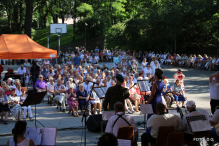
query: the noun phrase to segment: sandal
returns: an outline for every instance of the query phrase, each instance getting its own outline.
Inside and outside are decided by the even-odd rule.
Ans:
[[[7,125],[9,123],[6,121],[3,123]]]
[[[28,118],[31,120],[29,121],[33,121],[33,117]]]

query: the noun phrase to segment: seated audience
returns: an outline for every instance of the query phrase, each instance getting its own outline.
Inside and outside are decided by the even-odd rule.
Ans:
[[[157,138],[158,134],[159,127],[164,126],[173,126],[175,127],[175,131],[183,131],[184,128],[180,118],[177,116],[172,114],[166,113],[166,109],[163,103],[158,103],[156,107],[156,113],[158,113],[153,115],[148,119],[147,124],[147,128],[150,128],[151,130],[151,132],[150,133],[146,133],[142,134],[141,139],[141,144],[142,146],[146,146],[150,145],[147,143],[151,143],[155,145],[156,143]]]
[[[64,113],[66,111],[65,102],[65,94],[66,90],[64,85],[62,84],[61,83],[61,79],[57,79],[57,84],[54,86],[55,98],[54,97],[55,101],[58,101],[58,104],[62,106],[62,109]]]
[[[37,92],[42,92],[46,91],[47,84],[46,81],[43,80],[43,76],[41,75],[39,75],[39,79],[40,80],[36,81],[35,86],[35,90],[36,88]]]
[[[181,84],[179,79],[178,78],[173,86],[173,95],[175,99],[177,107],[179,106],[178,103],[178,101],[182,101],[182,108],[185,108],[184,104],[185,98]]]
[[[71,84],[70,84],[67,91],[66,92],[67,104],[68,102],[69,108],[69,114],[72,110],[72,115],[76,117],[79,117],[78,112],[78,105],[79,105],[77,97],[76,99],[77,94],[76,96],[76,90],[75,90],[73,85]]]
[[[101,110],[102,106],[101,107],[100,99],[97,95],[93,88],[93,86],[91,86],[90,97],[90,101],[94,108],[94,114],[97,114],[97,105],[99,109],[99,114],[101,114]]]
[[[17,96],[16,93],[16,89],[12,89],[12,95],[9,96],[9,99],[10,103],[9,101],[10,105],[10,111],[14,118],[18,121],[20,120],[21,111],[20,100],[20,96]]]
[[[26,87],[23,87],[21,88],[22,94],[20,97],[20,105],[23,107],[21,107],[24,111],[23,115],[23,119],[26,120],[26,115],[28,110],[29,118],[32,122],[33,120],[32,111],[31,110],[31,106],[22,106],[23,102],[26,100],[27,96],[25,93],[26,93],[27,89]]]
[[[0,123],[8,124],[7,120],[8,116],[8,112],[11,110],[9,108],[7,95],[4,94],[4,89],[0,88],[0,107],[1,119]],[[3,121],[3,116],[5,112],[5,121]]]

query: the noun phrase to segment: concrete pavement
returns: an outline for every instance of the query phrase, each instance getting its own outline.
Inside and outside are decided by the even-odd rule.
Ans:
[[[45,102],[37,105],[37,127],[57,127],[58,131],[57,134],[57,145],[68,145],[79,146],[81,143],[81,137],[83,141],[84,139],[82,131],[82,126],[81,117],[74,117],[68,114],[68,112],[64,113],[59,111],[55,106],[48,106]],[[188,100],[194,100],[198,108],[207,110],[210,114],[210,97],[208,79],[210,75],[215,72],[200,70],[196,70],[185,68],[181,68],[186,77],[185,80],[185,85],[186,95],[188,98]],[[0,124],[0,145],[5,145],[8,139],[12,138],[12,135],[4,136],[1,135],[10,134],[16,122],[13,117],[9,117],[9,125]],[[173,76],[175,72],[179,69],[171,66],[161,66],[164,72],[164,76],[168,77],[171,85],[173,85]],[[98,140],[102,133],[92,133],[87,130],[87,145],[91,146],[96,144]],[[136,114],[130,115],[134,117],[135,122],[143,122],[144,117],[138,113],[134,113]],[[139,146],[141,139],[141,134],[146,131],[143,129],[143,125],[138,126],[139,130]],[[28,127],[34,127],[35,125],[34,121],[27,120]],[[14,66],[3,66],[5,69],[10,68],[17,70],[18,66]],[[105,63],[109,68],[114,64],[110,63]],[[71,128],[75,130],[61,130],[64,128]],[[137,71],[141,71],[141,66],[139,66]],[[3,75],[6,71],[3,71],[2,77]],[[184,113],[185,109],[182,109]],[[99,63],[101,65],[104,63]],[[35,112],[33,109],[33,113]]]

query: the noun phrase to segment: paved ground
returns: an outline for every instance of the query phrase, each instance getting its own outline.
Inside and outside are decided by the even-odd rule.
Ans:
[[[37,127],[56,127],[59,129],[57,133],[57,139],[56,141],[57,145],[70,145],[77,146],[81,145],[81,137],[83,141],[84,139],[81,128],[82,126],[81,117],[74,117],[70,115],[66,112],[66,113],[61,112],[53,106],[48,106],[46,103],[47,102],[37,105]],[[181,68],[186,77],[185,80],[185,85],[186,95],[189,100],[194,100],[196,103],[198,108],[205,109],[210,113],[210,107],[209,100],[210,102],[209,92],[208,79],[210,75],[214,73],[214,72],[200,70],[196,70],[185,68]],[[2,136],[6,134],[10,134],[14,126],[16,121],[11,117],[9,117],[9,125],[0,124],[0,145],[5,145],[8,139],[12,138],[12,135]],[[95,145],[102,133],[92,133],[87,130],[87,145],[91,146]],[[178,68],[174,68],[169,66],[162,66],[164,72],[164,76],[168,76],[171,86],[173,83],[173,75]],[[130,116],[134,117],[136,123],[139,122],[143,122],[144,118],[140,113],[136,113]],[[141,135],[145,130],[143,129],[143,125],[138,126],[139,130],[139,144],[140,146]],[[27,120],[28,127],[34,127],[35,125],[34,121]],[[19,67],[18,66],[14,66],[4,66],[5,70],[7,70],[7,68],[11,68],[15,70]],[[75,130],[61,130],[64,128],[71,128]],[[107,67],[112,67],[112,63],[107,63]],[[139,67],[139,71],[140,69],[142,67]],[[33,109],[33,113],[35,112]],[[184,113],[184,108],[183,111]]]

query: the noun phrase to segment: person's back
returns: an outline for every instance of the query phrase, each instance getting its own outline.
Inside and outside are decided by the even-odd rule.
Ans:
[[[156,115],[156,114],[152,116],[151,116],[147,123],[147,127],[150,128],[151,128],[151,136],[155,138],[157,138],[159,127],[164,126],[174,126],[174,127],[176,131],[181,130],[183,130],[183,126],[181,121],[179,117],[175,115],[171,114],[162,114]]]
[[[23,141],[19,142],[18,140],[17,145],[18,146],[29,146],[30,140],[31,139],[25,138]],[[9,144],[9,146],[15,146],[15,143],[13,139],[14,138],[10,139]]]
[[[125,100],[124,96],[127,97],[124,95],[126,95],[129,94],[128,89],[123,87],[120,86],[122,85],[116,85],[112,87],[109,87],[107,91],[106,96],[110,96],[108,97],[109,99],[109,110],[114,110],[114,103],[119,102],[123,103],[124,105],[124,98]],[[128,95],[127,99],[129,97]],[[125,94],[123,93],[125,92]]]

